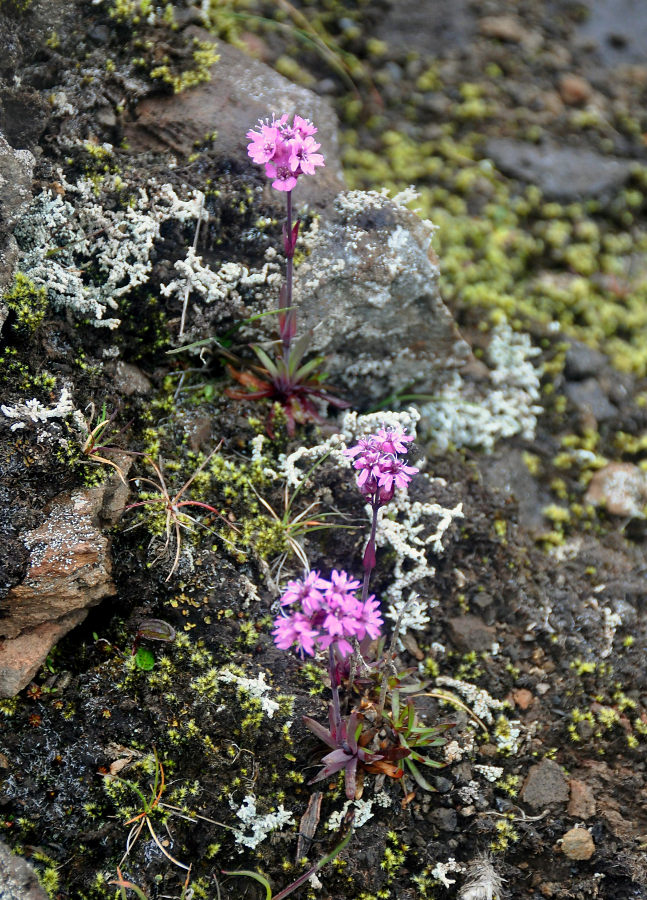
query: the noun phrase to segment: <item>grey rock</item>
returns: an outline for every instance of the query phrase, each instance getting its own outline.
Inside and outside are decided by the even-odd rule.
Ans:
[[[48,900],[48,896],[41,886],[35,872],[25,859],[13,854],[5,844],[0,839],[0,900]]]
[[[579,341],[571,341],[565,359],[565,371],[566,377],[570,380],[581,380],[587,377],[598,375],[607,365],[607,358],[600,352]]]
[[[596,63],[600,60],[607,66],[614,67],[631,63],[647,63],[647,19],[644,5],[636,0],[590,0],[587,4],[587,17],[578,29],[578,37],[580,41],[586,41],[597,46]]]
[[[452,786],[450,780],[441,776],[438,776],[431,779],[435,787],[439,793],[447,793],[451,790]]]
[[[593,196],[602,199],[609,197],[626,183],[632,168],[630,161],[608,158],[590,150],[564,147],[551,143],[537,145],[506,138],[496,138],[486,141],[486,153],[504,173],[538,186],[546,197],[567,202]]]
[[[618,415],[618,410],[608,399],[596,379],[588,377],[585,381],[566,384],[566,395],[581,413],[592,414],[598,422],[610,419]]]
[[[317,170],[316,177],[301,178],[294,192],[295,204],[310,203],[323,206],[345,186],[339,155],[339,142],[336,116],[329,101],[300,86],[295,85],[263,63],[247,55],[237,48],[216,40],[206,31],[193,25],[185,30],[186,34],[215,44],[221,59],[211,68],[211,80],[176,95],[151,97],[142,101],[137,108],[136,120],[125,126],[126,136],[133,150],[170,150],[187,158],[207,135],[218,131],[213,151],[221,160],[259,170],[247,156],[247,132],[257,125],[258,120],[284,113],[293,114],[297,112],[316,124],[326,162],[325,168]]]
[[[113,378],[113,382],[117,391],[127,396],[140,395],[144,395],[149,393],[151,389],[151,383],[147,376],[137,367],[121,360],[106,366],[106,370]]]
[[[45,91],[34,90],[28,86],[0,86],[0,128],[4,137],[12,147],[33,151],[37,156],[40,152],[39,141],[52,115],[52,107],[45,95]],[[51,34],[55,24],[50,21],[46,34]],[[58,3],[59,9],[67,5],[73,9],[73,4]],[[41,2],[32,5],[31,10],[41,6]],[[4,35],[2,23],[0,23],[0,34]]]
[[[535,810],[541,811],[552,806],[566,804],[569,798],[569,790],[567,781],[560,767],[555,761],[544,758],[541,762],[531,767],[521,791],[522,801]]]
[[[440,830],[442,831],[451,832],[455,831],[457,826],[457,814],[454,809],[436,808],[430,813],[429,818],[432,824]]]
[[[496,639],[496,633],[495,629],[485,624],[478,616],[466,615],[448,619],[448,624],[453,642],[460,650],[481,652],[489,650]]]
[[[538,482],[529,471],[521,450],[503,447],[490,456],[483,456],[477,461],[486,487],[516,499],[518,506],[518,516],[520,524],[531,531],[543,531],[545,527],[542,509],[549,502],[549,498],[541,496]]]
[[[14,150],[0,133],[0,228],[6,232],[11,230],[18,220],[25,206],[32,199],[32,181],[35,162],[33,155],[27,150]]]
[[[12,234],[0,235],[0,295],[8,289],[9,289],[13,282],[13,277],[18,263],[19,251],[18,245]],[[1,309],[5,309],[5,318],[8,311],[0,303],[0,331],[4,320]]]
[[[388,4],[387,10],[376,25],[376,37],[387,42],[391,54],[409,53],[415,51],[428,55],[438,52],[446,52],[448,47],[457,46],[465,46],[475,31],[475,20],[471,13],[469,0],[436,0],[432,3],[421,3],[417,0],[400,0]]]
[[[469,354],[468,345],[461,339],[450,314],[439,296],[437,261],[430,248],[430,229],[416,214],[377,193],[355,191],[338,195],[331,215],[311,242],[309,255],[295,272],[294,292],[299,332],[313,331],[311,350],[326,356],[326,368],[333,382],[352,395],[356,405],[367,405],[414,384],[421,392],[434,392],[444,380],[447,369],[463,365]]]

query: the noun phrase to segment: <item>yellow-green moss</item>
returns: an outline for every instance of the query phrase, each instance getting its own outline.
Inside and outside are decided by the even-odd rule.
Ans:
[[[48,307],[46,287],[37,287],[34,282],[19,271],[15,276],[12,288],[3,296],[2,300],[13,314],[12,329],[22,336],[26,336],[34,332],[43,322]]]

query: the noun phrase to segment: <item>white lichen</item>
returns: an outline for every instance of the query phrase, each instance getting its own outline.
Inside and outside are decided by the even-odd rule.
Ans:
[[[456,883],[456,879],[449,878],[447,873],[459,873],[465,871],[465,866],[461,863],[457,862],[452,856],[445,862],[438,862],[431,871],[431,875],[447,888]]]
[[[51,407],[45,407],[37,398],[17,403],[12,406],[0,405],[0,411],[9,419],[20,419],[11,426],[11,432],[24,428],[28,419],[33,423],[44,423],[51,419],[64,419],[75,410],[68,387],[63,387],[57,403]]]
[[[160,225],[172,218],[181,222],[202,216],[203,194],[187,190],[187,196],[181,199],[171,186],[150,181],[145,189],[130,188],[119,175],[109,174],[99,178],[82,178],[71,184],[59,171],[57,189],[46,189],[35,197],[14,231],[20,250],[18,266],[38,286],[46,287],[48,299],[55,309],[64,310],[74,318],[84,320],[97,327],[117,328],[121,321],[110,313],[118,312],[123,298],[148,280],[152,269],[153,248],[160,235]],[[125,197],[121,204],[114,205],[114,196]]]
[[[261,708],[268,718],[273,718],[275,713],[279,708],[279,703],[264,695],[271,690],[271,686],[265,682],[265,673],[261,672],[253,679],[237,675],[226,669],[218,676],[219,680],[236,684],[237,687],[251,698],[260,701]]]
[[[495,766],[490,766],[482,764],[476,764],[472,767],[483,776],[488,782],[494,783],[500,779],[504,772],[503,768]]]
[[[498,711],[504,709],[504,702],[493,697],[486,691],[470,683],[446,676],[438,676],[435,683],[442,687],[447,687],[456,692],[463,697],[471,709],[479,719],[488,724],[494,724],[493,711]]]
[[[377,546],[390,546],[395,552],[394,577],[389,586],[387,594],[391,605],[401,602],[405,590],[435,575],[435,568],[428,557],[429,551],[439,555],[443,551],[442,539],[454,520],[463,516],[461,503],[450,509],[433,502],[411,501],[407,491],[397,491],[388,509],[388,515],[380,517],[376,538]],[[427,479],[431,484],[435,480],[420,472],[417,479]],[[397,614],[397,605],[387,612],[392,619]],[[367,515],[371,516],[371,508],[367,505]]]
[[[461,744],[455,739],[446,744],[444,748],[444,754],[445,762],[449,764],[462,761],[465,756],[469,757],[474,749],[474,736],[472,731],[468,731],[462,736],[463,744]]]
[[[225,262],[216,271],[203,262],[202,256],[196,254],[194,248],[189,248],[184,259],[179,260],[173,265],[179,276],[166,284],[160,285],[160,292],[167,297],[175,295],[182,300],[187,291],[194,296],[199,296],[205,303],[210,304],[227,300],[234,300],[234,305],[242,314],[244,310],[242,292],[246,289],[280,285],[281,275],[276,264],[268,262],[258,271],[251,271],[243,264],[232,262]]]
[[[438,397],[421,408],[421,427],[440,449],[465,446],[481,448],[490,452],[498,440],[518,434],[529,440],[534,437],[538,417],[543,411],[540,401],[541,367],[533,365],[532,360],[541,351],[532,345],[528,334],[514,332],[506,322],[495,326],[486,356],[490,365],[489,383],[468,383],[456,372],[452,373]]]
[[[271,832],[290,824],[294,824],[294,819],[292,813],[284,808],[282,804],[277,807],[276,811],[262,815],[258,814],[256,807],[256,799],[253,794],[249,794],[244,799],[241,805],[236,812],[237,817],[242,821],[242,827],[233,827],[236,843],[254,850],[260,843],[264,841]],[[231,806],[235,809],[235,803],[230,801]]]
[[[325,825],[327,830],[338,831],[347,817],[348,812],[352,807],[355,811],[353,822],[353,828],[356,829],[360,827],[373,817],[373,804],[388,809],[391,805],[391,799],[386,792],[382,791],[371,798],[365,799],[347,800],[341,809],[333,812],[328,819]]]

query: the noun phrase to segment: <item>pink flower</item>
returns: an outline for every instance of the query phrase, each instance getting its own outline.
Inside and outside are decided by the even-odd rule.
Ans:
[[[393,487],[404,488],[411,482],[411,476],[417,473],[418,469],[414,467],[407,466],[404,461],[396,458],[391,458],[386,460],[381,464],[380,473],[378,477],[378,484],[380,488],[384,488],[387,492],[392,491]]]
[[[271,160],[274,155],[281,140],[281,136],[278,127],[274,125],[261,124],[259,133],[251,130],[247,133],[247,137],[251,139],[251,143],[248,146],[248,154],[256,164],[264,164]]]
[[[311,655],[327,649],[332,643],[343,658],[352,652],[351,638],[357,637],[361,641],[367,634],[372,638],[379,636],[382,622],[379,612],[379,604],[372,596],[363,604],[355,594],[361,583],[343,571],[333,570],[330,580],[321,579],[318,572],[312,572],[301,581],[290,582],[281,602],[282,606],[299,604],[298,608],[276,618],[273,634],[276,645],[283,650],[295,645],[300,653]]]
[[[289,162],[291,170],[294,172],[298,171],[304,174],[312,175],[315,171],[315,166],[324,166],[324,159],[322,155],[315,152],[320,148],[320,144],[315,142],[314,138],[309,136],[304,139],[297,137],[291,144],[291,153]]]
[[[321,145],[312,137],[318,130],[310,121],[295,114],[292,124],[288,122],[288,117],[286,113],[277,119],[273,118],[271,123],[261,121],[257,130],[251,130],[246,134],[250,141],[246,150],[255,163],[265,166],[266,175],[273,180],[272,185],[277,191],[291,191],[295,186],[299,176],[304,174],[313,175],[316,167],[325,165],[323,155],[317,152]]]
[[[374,435],[374,439],[380,444],[381,449],[384,453],[399,454],[405,454],[409,451],[405,444],[414,441],[413,435],[408,435],[400,428],[390,429],[383,427]]]
[[[319,577],[319,571],[311,571],[305,579],[288,582],[287,588],[280,602],[282,606],[298,603],[302,605],[308,604],[313,611],[324,599],[319,589],[325,589],[330,583]]]
[[[364,604],[357,618],[360,630],[357,636],[360,641],[367,635],[374,640],[379,637],[383,620],[380,615],[379,604],[377,600],[371,595]]]
[[[273,633],[275,642],[280,649],[288,649],[295,643],[300,652],[315,656],[315,640],[319,636],[318,631],[311,627],[309,618],[298,611],[288,617],[279,616],[275,621],[275,627]]]
[[[290,149],[288,145],[284,143],[280,143],[271,160],[265,163],[265,172],[268,177],[274,179],[272,185],[276,190],[287,191],[291,191],[297,183],[297,177],[298,173],[294,173],[290,166]]]
[[[406,445],[414,439],[399,428],[388,428],[384,426],[375,433],[359,439],[356,445],[344,451],[345,455],[353,459],[353,467],[358,470],[357,485],[361,493],[374,504],[383,505],[391,501],[396,488],[405,488],[418,469],[408,466],[399,458],[398,454],[405,454],[408,449]]]
[[[294,131],[302,137],[306,138],[316,133],[318,129],[314,126],[312,122],[297,115],[295,115],[293,125]]]
[[[353,596],[353,592],[360,587],[360,582],[349,577],[347,573],[343,571],[333,570],[329,581],[321,580],[325,590],[325,600],[333,608],[343,606],[349,596]]]

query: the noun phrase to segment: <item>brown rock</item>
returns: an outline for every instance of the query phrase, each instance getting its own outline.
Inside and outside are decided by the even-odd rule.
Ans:
[[[133,462],[133,457],[125,452],[110,452],[109,457],[118,468],[119,473],[115,470],[109,474],[108,481],[101,487],[104,489],[99,517],[100,525],[111,526],[117,524],[123,514],[130,492],[127,479],[128,474]]]
[[[138,395],[144,395],[150,392],[151,388],[151,383],[147,376],[137,367],[120,360],[106,368],[107,373],[112,376],[114,387],[121,393],[127,396]]]
[[[582,105],[588,101],[592,95],[592,88],[588,81],[580,76],[572,74],[564,74],[559,81],[559,92],[561,97],[565,104],[572,106]]]
[[[527,28],[519,17],[512,15],[503,15],[499,16],[487,16],[480,19],[479,24],[479,31],[484,36],[522,45],[525,50],[533,52],[539,49],[543,43],[543,37],[540,31]]]
[[[53,623],[45,623],[12,639],[0,642],[0,697],[13,697],[29,683],[45,660],[52,647],[67,633],[83,621],[87,614],[87,610],[77,610]]]
[[[110,542],[100,529],[101,522],[115,523],[120,517],[128,490],[115,471],[103,484],[91,489],[60,495],[49,504],[47,519],[37,528],[19,537],[30,552],[29,568],[22,583],[12,588],[7,595],[7,612],[0,619],[0,697],[11,697],[28,684],[54,644],[64,635],[84,619],[88,609],[116,592],[111,577]],[[119,460],[125,468],[130,464],[130,458],[125,456]]]
[[[624,818],[617,809],[612,807],[610,803],[601,802],[601,813],[609,828],[614,835],[621,840],[626,841],[634,838],[637,832],[636,826],[629,820]]]
[[[570,779],[569,784],[570,794],[570,798],[567,810],[568,815],[585,820],[595,815],[596,809],[596,804],[592,789],[587,783],[576,779]]]
[[[584,501],[596,506],[604,506],[611,515],[643,517],[647,498],[647,474],[632,463],[619,463],[613,462],[596,472],[591,481]]]
[[[458,648],[465,651],[488,651],[496,639],[496,632],[494,628],[486,625],[479,617],[472,615],[465,615],[449,619],[448,623],[453,641]]]
[[[31,551],[30,566],[24,581],[9,592],[8,599],[9,615],[0,620],[0,636],[15,637],[25,630],[47,622],[55,621],[75,609],[91,607],[115,590],[110,577],[111,563],[108,553],[108,538],[102,534],[95,523],[100,506],[97,502],[96,489],[58,497],[51,506],[47,520],[39,527],[23,536],[22,540]]]
[[[265,119],[273,114],[298,113],[316,123],[326,162],[325,168],[317,171],[316,178],[301,178],[295,190],[295,201],[323,205],[345,187],[339,156],[337,119],[329,101],[300,86],[294,84],[258,60],[250,57],[237,48],[216,40],[203,29],[191,25],[184,33],[201,40],[214,43],[221,59],[212,67],[210,80],[176,95],[158,95],[146,99],[139,104],[134,122],[125,125],[125,134],[133,150],[142,151],[167,149],[185,158],[193,153],[196,143],[202,143],[206,135],[218,132],[212,151],[223,160],[236,160],[252,169],[257,168],[247,157],[247,131],[255,126],[259,118]]]
[[[534,700],[533,694],[528,689],[519,689],[512,692],[512,698],[515,704],[523,711],[527,710],[528,708]]]
[[[484,36],[521,44],[527,36],[528,31],[518,17],[511,15],[503,15],[499,16],[487,16],[480,19],[479,26],[480,33]]]
[[[521,797],[523,801],[537,811],[542,811],[556,804],[565,804],[568,799],[568,785],[560,767],[557,763],[549,759],[543,759],[541,762],[531,767],[521,790]]]
[[[563,837],[561,847],[562,851],[569,859],[578,860],[589,860],[595,851],[595,845],[589,832],[585,829],[576,827],[568,831]]]

